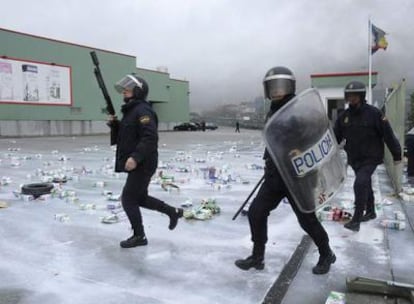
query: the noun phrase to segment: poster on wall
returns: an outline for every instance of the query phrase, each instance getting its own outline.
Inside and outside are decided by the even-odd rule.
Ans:
[[[66,66],[29,61],[25,61],[18,59],[0,58],[0,103],[40,104],[47,104],[71,106],[72,102],[71,97],[71,68]]]

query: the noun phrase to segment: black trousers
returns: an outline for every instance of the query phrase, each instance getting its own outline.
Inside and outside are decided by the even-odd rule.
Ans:
[[[135,234],[140,235],[145,235],[140,207],[167,213],[169,206],[162,201],[158,199],[148,195],[148,187],[153,173],[141,168],[136,170],[129,172],[122,193],[122,205],[134,231]]]
[[[407,176],[409,177],[413,177],[414,175],[414,155],[412,152],[407,154]]]
[[[353,185],[355,198],[355,211],[352,220],[359,222],[365,210],[367,213],[376,211],[375,210],[374,196],[372,186],[372,175],[378,165],[368,164],[353,169],[355,173],[355,180]]]
[[[408,134],[407,136],[406,134],[405,142],[407,150],[407,161],[408,159],[407,166],[407,176],[412,177],[414,176],[414,135],[412,134]]]
[[[251,239],[256,247],[263,248],[268,239],[267,233],[268,219],[270,212],[276,208],[284,197],[287,197],[301,227],[312,239],[318,248],[320,255],[326,255],[330,253],[329,238],[327,233],[317,218],[315,212],[311,213],[304,213],[299,210],[282,180],[278,175],[272,177],[266,174],[264,182],[261,186],[256,197],[255,198],[249,208],[248,215],[251,233]]]

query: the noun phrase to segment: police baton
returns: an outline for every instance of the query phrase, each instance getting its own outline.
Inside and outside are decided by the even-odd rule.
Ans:
[[[255,192],[258,187],[260,186],[263,181],[265,176],[263,175],[262,177],[253,189],[247,198],[234,215],[232,219],[233,220],[235,220],[240,213],[248,202],[251,197]]]

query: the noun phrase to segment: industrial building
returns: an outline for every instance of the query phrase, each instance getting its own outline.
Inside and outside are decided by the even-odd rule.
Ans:
[[[350,81],[359,81],[363,83],[368,87],[368,82],[369,72],[351,72],[349,73],[341,73],[319,74],[311,74],[311,87],[317,89],[321,97],[330,120],[335,122],[340,112],[345,109],[344,88]],[[372,88],[374,88],[377,83],[378,72],[372,72],[371,75]]]
[[[0,28],[0,136],[26,136],[83,135],[105,133],[109,131],[106,124],[105,101],[94,74],[94,66],[90,55],[90,51],[95,51],[99,59],[102,74],[116,111],[119,113],[122,102],[121,96],[115,91],[113,84],[126,74],[135,73],[147,80],[150,90],[148,98],[159,116],[159,130],[171,130],[177,123],[189,120],[189,82],[185,80],[171,79],[166,68],[150,70],[137,67],[137,60],[134,56],[28,34]]]

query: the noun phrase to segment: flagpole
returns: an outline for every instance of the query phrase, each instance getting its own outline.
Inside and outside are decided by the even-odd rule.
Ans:
[[[369,66],[368,64],[369,69],[368,74],[369,72],[368,79],[368,104],[372,105],[372,23],[370,17],[369,19],[369,24],[368,43],[368,50]]]

